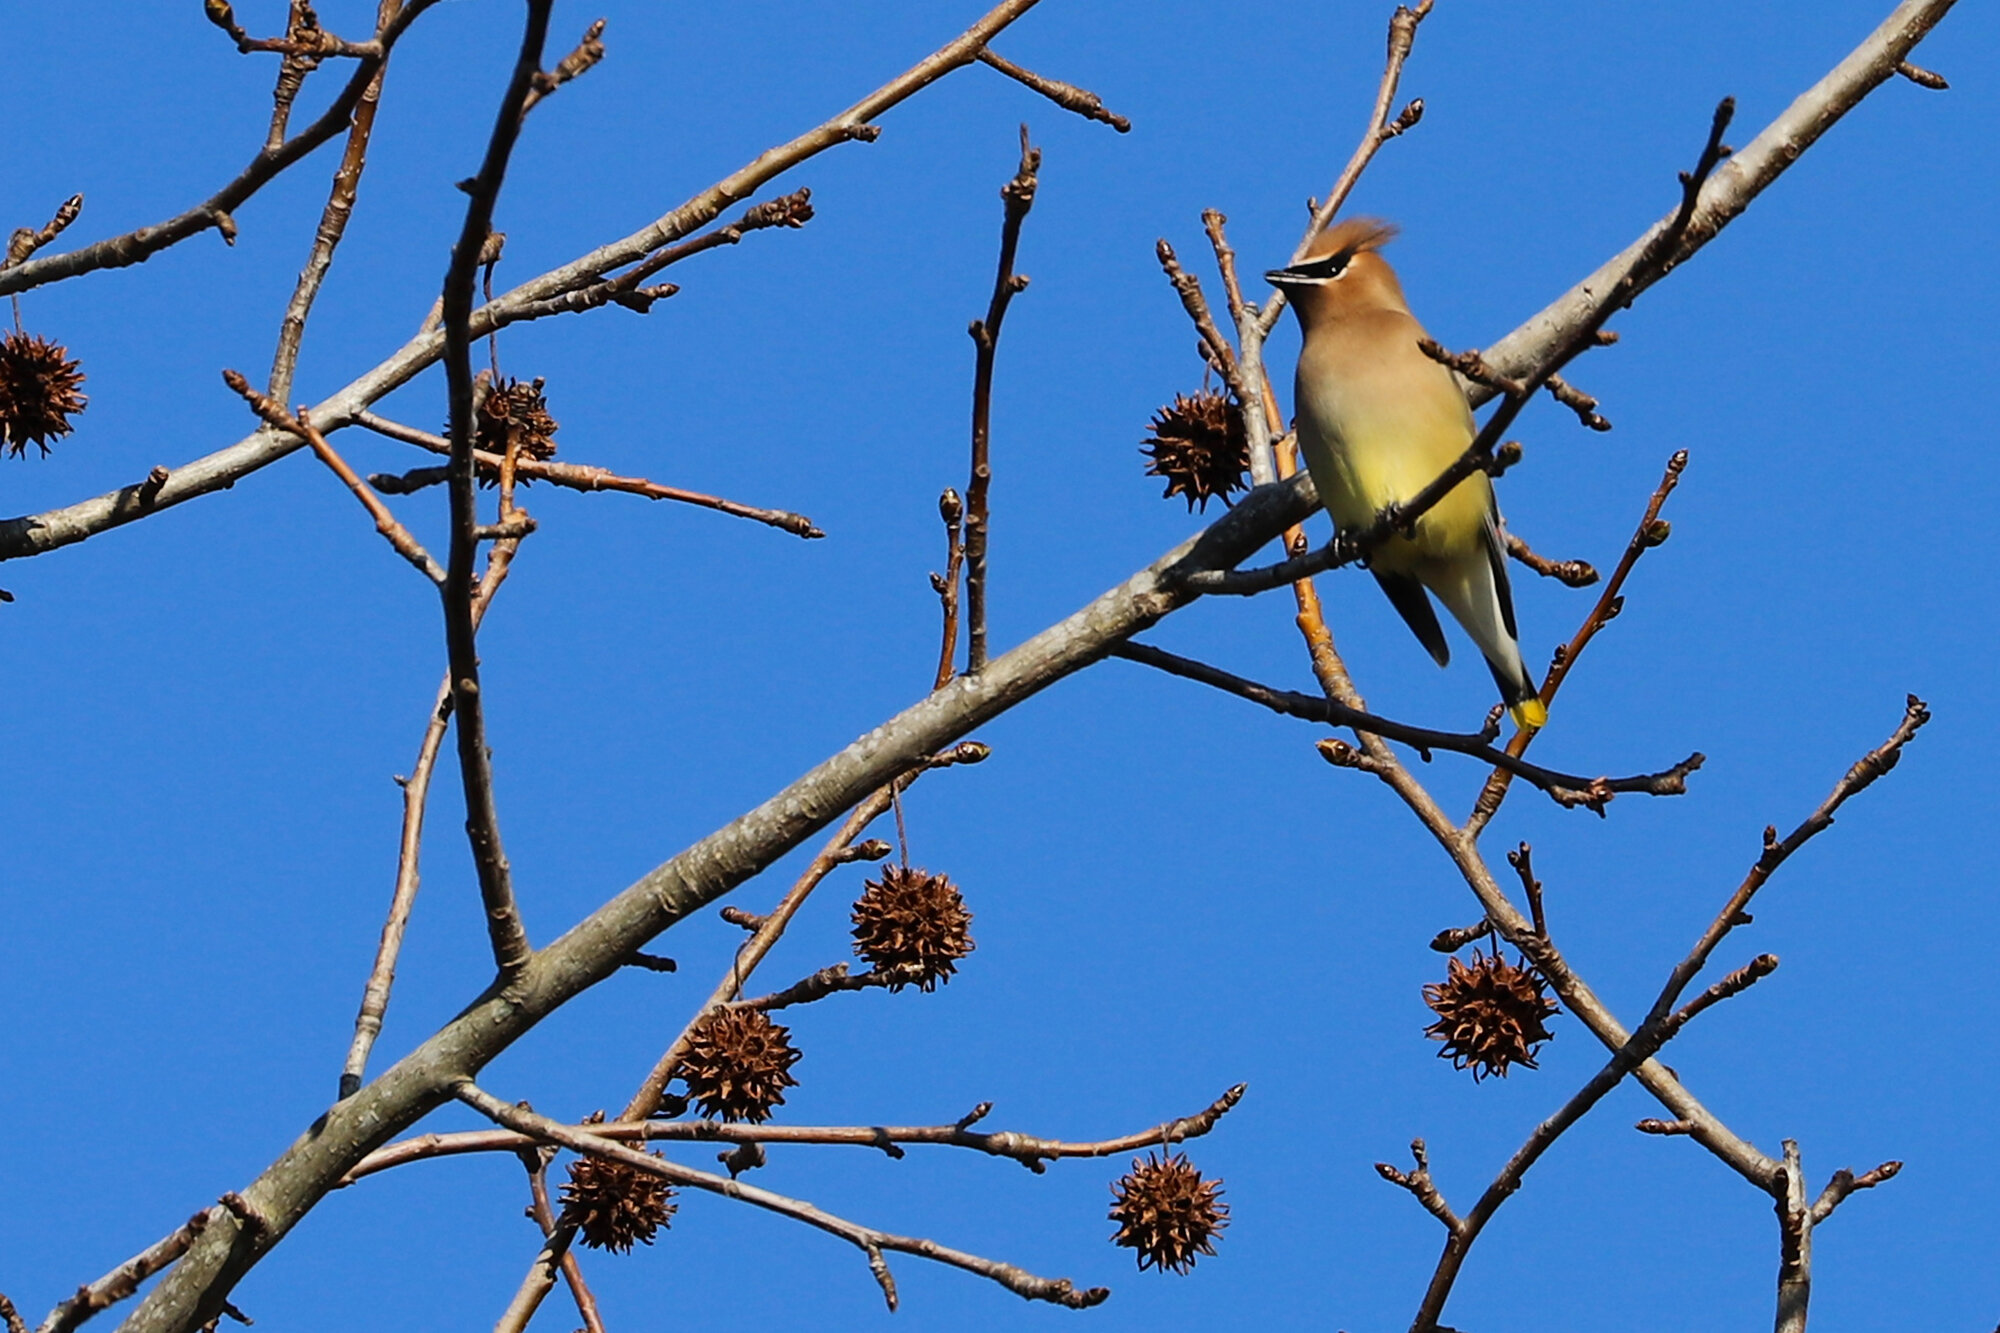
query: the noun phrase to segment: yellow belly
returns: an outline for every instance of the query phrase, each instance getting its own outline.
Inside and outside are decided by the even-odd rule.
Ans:
[[[1354,431],[1329,439],[1312,429],[1301,429],[1301,443],[1322,502],[1339,530],[1365,530],[1386,506],[1411,500],[1458,457],[1471,437],[1439,439],[1433,430],[1429,440]],[[1481,543],[1492,500],[1490,480],[1481,472],[1467,478],[1417,520],[1413,537],[1392,537],[1377,548],[1372,563],[1386,570],[1415,573],[1428,561],[1458,558]]]

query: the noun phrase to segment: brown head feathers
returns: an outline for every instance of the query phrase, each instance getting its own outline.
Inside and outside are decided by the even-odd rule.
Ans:
[[[1301,259],[1284,269],[1268,272],[1265,277],[1287,294],[1303,325],[1309,329],[1323,322],[1369,310],[1409,311],[1395,273],[1378,252],[1397,234],[1394,225],[1377,218],[1353,217],[1334,223],[1315,236]]]
[[[1356,216],[1340,220],[1323,229],[1312,241],[1301,261],[1303,263],[1343,253],[1350,257],[1358,253],[1377,251],[1394,239],[1398,230],[1394,224],[1378,218]]]

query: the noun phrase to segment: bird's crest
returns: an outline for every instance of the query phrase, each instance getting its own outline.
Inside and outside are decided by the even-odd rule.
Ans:
[[[1357,216],[1343,219],[1329,225],[1316,236],[1308,248],[1302,263],[1335,255],[1351,256],[1363,252],[1378,251],[1396,236],[1398,229],[1394,224],[1379,218]]]

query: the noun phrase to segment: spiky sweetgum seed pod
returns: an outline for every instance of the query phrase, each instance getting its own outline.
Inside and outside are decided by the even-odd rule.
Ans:
[[[1151,1266],[1180,1273],[1190,1271],[1199,1255],[1215,1255],[1214,1240],[1228,1224],[1228,1206],[1220,1201],[1222,1181],[1205,1179],[1183,1154],[1168,1153],[1162,1158],[1150,1152],[1144,1162],[1134,1158],[1131,1171],[1113,1185],[1114,1200],[1108,1217],[1119,1226],[1112,1239],[1115,1245],[1136,1249],[1139,1269]]]
[[[879,881],[865,881],[865,893],[854,905],[852,915],[855,952],[886,978],[892,992],[912,983],[927,992],[951,978],[957,963],[976,948],[968,929],[974,916],[965,908],[962,894],[947,876],[918,868],[894,866],[887,868]]]
[[[1445,1043],[1438,1055],[1451,1060],[1456,1069],[1471,1068],[1476,1082],[1488,1074],[1506,1075],[1511,1064],[1536,1069],[1536,1049],[1552,1037],[1544,1021],[1560,1010],[1544,991],[1542,978],[1530,968],[1511,965],[1497,954],[1488,956],[1475,949],[1469,966],[1455,957],[1449,960],[1447,980],[1423,986],[1424,1001],[1440,1017],[1425,1029],[1426,1036]]]
[[[44,457],[50,452],[49,441],[71,433],[69,417],[83,412],[88,398],[77,390],[84,380],[77,361],[68,357],[66,347],[30,334],[13,331],[0,340],[0,441],[13,456],[20,457],[30,442],[37,445]]]
[[[763,1011],[751,1009],[722,1009],[708,1016],[696,1027],[680,1069],[691,1102],[695,1103],[703,1117],[756,1123],[768,1120],[773,1108],[783,1103],[783,1090],[798,1083],[788,1072],[802,1054],[790,1045],[788,1029],[771,1021]]]
[[[666,1180],[623,1163],[587,1156],[572,1163],[561,1193],[561,1224],[577,1229],[587,1246],[628,1253],[636,1242],[651,1245],[658,1229],[668,1225],[677,1205],[671,1202],[672,1187]]]
[[[475,447],[482,451],[504,456],[511,438],[518,443],[518,456],[544,462],[554,457],[558,449],[553,437],[560,427],[548,410],[544,391],[545,379],[538,377],[529,382],[506,378],[489,390],[480,406],[475,425]],[[489,474],[481,479],[489,481],[495,479]],[[521,482],[526,485],[531,479],[522,477]]]
[[[1148,456],[1147,474],[1167,479],[1163,498],[1183,495],[1191,512],[1199,505],[1204,511],[1209,498],[1220,498],[1227,504],[1230,493],[1247,488],[1248,446],[1239,408],[1224,393],[1204,390],[1190,397],[1177,394],[1174,403],[1157,411],[1150,425],[1152,434],[1140,451]]]

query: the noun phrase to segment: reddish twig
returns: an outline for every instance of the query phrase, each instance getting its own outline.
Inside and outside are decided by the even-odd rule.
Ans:
[[[377,530],[401,556],[438,586],[446,582],[446,573],[337,452],[313,424],[306,409],[301,406],[296,413],[287,413],[278,402],[254,389],[243,375],[231,368],[222,372],[226,384],[247,402],[260,418],[275,428],[288,431],[304,439],[317,457],[342,481],[375,521]]]
[[[1602,593],[1570,641],[1558,649],[1538,696],[1546,706],[1553,701],[1576,661],[1598,632],[1623,610],[1623,587],[1643,552],[1664,543],[1672,528],[1658,517],[1663,506],[1677,486],[1688,461],[1687,450],[1679,450],[1670,459],[1629,542]],[[1496,766],[1478,796],[1464,826],[1469,837],[1476,838],[1500,808],[1513,776]],[[1521,730],[1510,739],[1505,751],[1518,759],[1539,732]]]
[[[938,664],[934,676],[933,691],[941,689],[953,678],[955,664],[960,612],[960,578],[965,552],[963,533],[964,504],[956,490],[948,487],[939,498],[939,514],[945,528],[947,543],[945,573],[931,575],[932,587],[940,599],[941,619],[941,638]]]
[[[1510,532],[1504,537],[1508,555],[1541,576],[1553,578],[1574,589],[1589,586],[1598,582],[1599,575],[1594,566],[1582,560],[1553,560],[1535,553],[1524,540]]]
[[[1903,749],[1931,718],[1924,701],[1913,695],[1907,697],[1905,714],[1889,738],[1850,767],[1816,809],[1781,841],[1774,827],[1766,827],[1762,852],[1739,886],[1684,959],[1676,965],[1649,1013],[1648,1022],[1663,1021],[1719,945],[1734,929],[1751,921],[1747,907],[1776,870],[1804,844],[1833,824],[1835,812],[1848,800],[1895,767]]]

